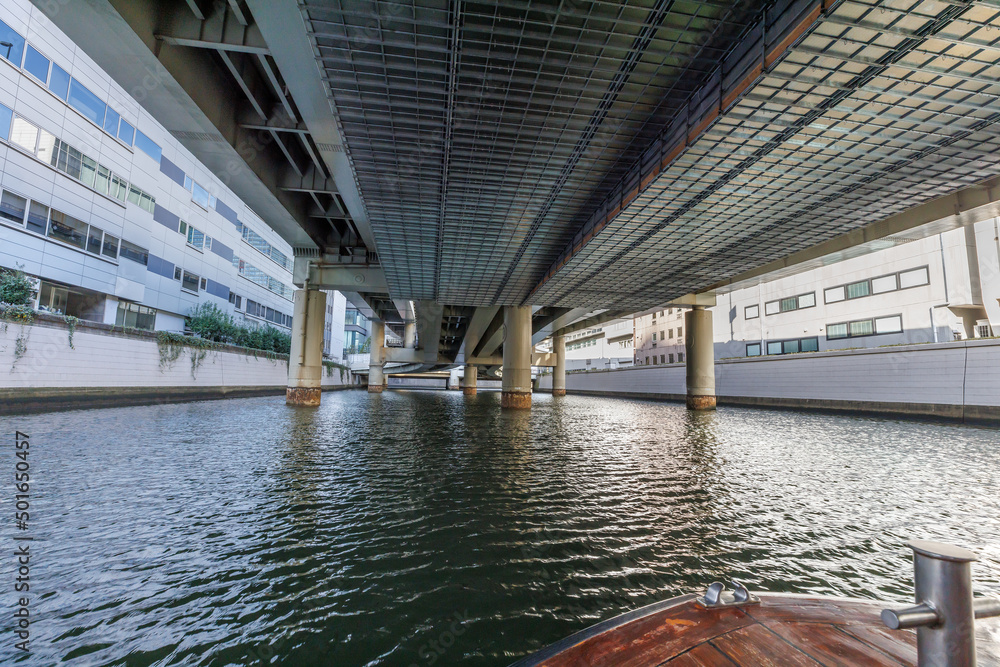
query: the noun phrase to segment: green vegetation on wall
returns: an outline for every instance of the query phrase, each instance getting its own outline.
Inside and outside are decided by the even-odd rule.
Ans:
[[[193,309],[187,319],[189,329],[204,340],[281,354],[286,354],[290,352],[291,339],[290,335],[270,326],[256,327],[249,327],[236,323],[233,317],[212,304],[204,303]]]

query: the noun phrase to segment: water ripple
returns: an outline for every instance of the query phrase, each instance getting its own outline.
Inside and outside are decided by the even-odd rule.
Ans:
[[[531,414],[500,412],[498,395],[484,392],[470,401],[452,392],[397,392],[371,397],[358,391],[327,394],[319,411],[295,410],[272,398],[72,412],[0,419],[7,433],[17,428],[32,435],[34,561],[32,571],[33,655],[17,655],[9,642],[0,643],[0,663],[107,665],[501,665],[600,619],[731,576],[759,589],[904,601],[911,595],[911,563],[902,543],[915,536],[948,540],[976,548],[982,558],[975,568],[977,591],[1000,595],[1000,470],[996,465],[1000,430],[939,424],[736,409],[694,415],[675,405],[640,401],[538,396]],[[4,576],[13,577],[13,559],[5,558]]]

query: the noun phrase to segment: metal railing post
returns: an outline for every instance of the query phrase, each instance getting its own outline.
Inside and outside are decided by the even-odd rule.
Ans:
[[[916,606],[901,610],[884,610],[881,615],[883,622],[891,629],[917,628],[918,667],[976,667],[975,619],[1000,615],[1000,603],[994,600],[973,600],[971,565],[978,558],[973,552],[959,547],[930,541],[911,541],[909,545],[914,553],[915,589]]]

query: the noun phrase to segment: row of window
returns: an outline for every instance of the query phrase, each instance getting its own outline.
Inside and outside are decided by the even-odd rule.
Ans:
[[[573,343],[567,345],[567,350],[573,350],[580,349],[584,347],[588,347],[596,345],[596,339],[592,339],[590,340]]]
[[[269,258],[277,264],[288,271],[292,271],[292,260],[275,248],[246,225],[242,225],[242,235],[244,240],[252,247]]]
[[[158,145],[122,118],[120,114],[58,65],[45,56],[5,23],[0,20],[0,43],[4,47],[0,55],[35,78],[50,91],[110,135],[130,147],[134,145],[159,162],[162,151]]]
[[[827,325],[826,332],[828,340],[862,337],[883,334],[899,333],[903,331],[901,315],[893,315],[889,316],[869,318]]]
[[[884,334],[903,333],[901,314],[887,316],[869,318],[841,323],[829,324],[826,328],[826,334],[827,340],[832,340],[861,337]],[[761,356],[762,349],[766,349],[766,355],[792,354],[802,352],[815,352],[819,350],[818,336],[775,341],[768,341],[765,348],[758,342],[746,344],[746,357]]]
[[[806,337],[804,338],[783,340],[779,341],[768,341],[766,344],[766,350],[768,355],[793,354],[801,352],[814,352],[819,350],[818,337]],[[755,356],[761,356],[762,347],[760,343],[751,343],[746,345],[746,356],[750,357]]]
[[[152,214],[155,207],[155,198],[91,158],[45,130],[37,127],[18,115],[11,116],[10,109],[0,104],[0,137],[96,191],[124,202],[132,203]]]
[[[827,304],[921,286],[929,285],[929,275],[928,266],[889,274],[870,279],[866,279],[830,288],[824,289],[824,300]],[[765,303],[765,315],[771,315],[816,306],[815,292],[771,301]],[[745,320],[759,318],[759,305],[745,306]]]
[[[665,335],[664,329],[659,332],[660,340],[665,342],[668,338],[673,339],[674,337],[674,329],[667,329],[668,334]],[[683,334],[683,327],[677,327],[677,338],[682,338]],[[652,341],[655,342],[657,341],[657,333],[653,331],[652,337]]]
[[[291,328],[292,324],[292,316],[280,312],[251,300],[247,298],[246,303],[246,314],[250,316],[260,318],[283,327]]]
[[[667,363],[675,363],[675,355],[672,353],[664,354],[659,355],[659,362],[657,362],[657,356],[653,355],[652,357],[646,356],[645,359],[645,365],[654,365],[658,363],[662,364]],[[677,358],[677,362],[684,362],[684,353],[679,353],[676,356]]]
[[[285,284],[262,271],[245,261],[234,255],[232,260],[240,275],[257,284],[291,301],[293,298],[293,290]]]
[[[832,303],[921,286],[929,285],[929,275],[928,266],[917,268],[842,285],[824,290],[824,298],[826,303]]]
[[[197,293],[201,290],[207,289],[207,279],[184,269],[175,265],[174,270],[173,279],[181,283],[181,288],[190,292]]]
[[[38,202],[5,190],[0,195],[0,217],[25,228],[29,231],[52,238],[92,254],[115,260],[121,257],[144,265],[148,265],[148,250],[119,238],[96,227]]]

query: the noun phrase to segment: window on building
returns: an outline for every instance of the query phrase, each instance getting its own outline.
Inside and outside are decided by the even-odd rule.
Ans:
[[[118,237],[105,233],[102,248],[102,254],[106,257],[113,259],[117,259],[120,240]]]
[[[875,334],[899,333],[903,332],[901,315],[894,315],[892,316],[875,318],[874,323]]]
[[[182,289],[197,293],[199,290],[200,277],[185,270],[182,276],[181,285]]]
[[[32,201],[30,205],[27,220],[27,229],[38,234],[45,234],[48,226],[49,208],[38,202]]]
[[[135,131],[133,126],[123,119],[119,122],[117,137],[126,144],[130,146],[132,145]]]
[[[801,339],[800,340],[800,352],[815,352],[819,350],[818,337],[810,337]]]
[[[678,362],[683,362],[684,360],[684,353],[678,353]]]
[[[4,191],[0,197],[0,216],[19,225],[23,225],[28,200],[8,191]]]
[[[103,126],[103,129],[114,137],[116,137],[121,115],[108,105],[106,115]]]
[[[866,336],[874,333],[873,321],[870,319],[855,321],[849,323],[849,336],[851,337]]]
[[[56,137],[50,133],[44,130],[40,130],[39,135],[38,146],[36,152],[36,156],[42,161],[51,165],[55,156],[56,141]]]
[[[205,236],[203,233],[192,226],[187,225],[186,235],[187,243],[190,246],[198,250],[203,250]]]
[[[182,276],[182,269],[179,267],[175,266],[174,270],[173,279],[177,281],[180,281]]]
[[[847,338],[849,335],[847,323],[839,323],[835,324],[829,324],[826,328],[827,336],[828,340]]]
[[[32,46],[28,43],[24,60],[24,69],[30,74],[40,81],[43,85],[47,84],[48,80],[50,61]]]
[[[761,356],[761,345],[758,343],[751,343],[746,345],[746,356],[750,357],[753,356]]]
[[[833,303],[845,300],[846,298],[845,286],[838,286],[824,290],[824,298],[826,303]]]
[[[929,276],[927,267],[921,267],[921,268],[900,272],[899,277],[900,289],[906,289],[912,287],[925,285],[929,284]]]
[[[48,236],[66,243],[81,249],[85,248],[87,233],[87,224],[77,219],[58,211],[52,210],[51,215]]]
[[[68,103],[83,115],[92,121],[100,127],[103,127],[107,106],[100,98],[74,78],[70,80]]]
[[[679,339],[683,337],[683,327],[678,327],[677,332],[677,338]]]
[[[654,343],[657,339],[657,334],[655,331],[652,335],[652,339]]]
[[[11,125],[13,117],[13,113],[11,109],[3,105],[0,105],[0,138],[4,141],[10,141],[10,135]]]
[[[864,280],[846,285],[847,294],[847,298],[851,299],[863,297],[870,295],[870,286],[868,280]]]
[[[676,356],[672,353],[668,355],[668,360],[670,364],[674,363],[674,356]]]
[[[776,301],[773,301],[765,303],[765,315],[771,315],[776,314],[780,312],[780,302]]]
[[[125,301],[119,301],[116,317],[116,326],[123,327],[129,327],[144,330],[153,330],[155,327],[155,316],[157,311],[155,309]]]
[[[673,329],[669,329],[668,332],[668,338],[673,339],[674,337],[674,331]]]
[[[751,319],[755,319],[759,317],[759,305],[753,305],[745,307],[745,319],[749,320]]]
[[[20,67],[25,41],[23,37],[12,29],[4,22],[0,20],[0,41],[4,44],[0,49],[0,57],[3,57],[12,63],[17,67]]]
[[[804,352],[818,351],[818,337],[807,337],[805,338],[784,340],[780,341],[768,341],[766,345],[767,354],[772,355],[793,354]],[[747,356],[759,356],[760,348],[758,343],[747,344]]]
[[[871,290],[873,294],[877,294],[895,291],[898,289],[896,273],[885,276],[871,279]]]
[[[776,342],[767,342],[767,355],[781,355],[783,347],[781,340]]]
[[[14,116],[10,137],[10,141],[17,146],[34,155],[37,146],[38,134],[38,128],[21,117]]]
[[[161,147],[140,131],[136,130],[135,135],[134,145],[149,156],[159,163],[161,159],[162,153]]]
[[[650,365],[649,356],[645,357],[645,363],[646,365]]]
[[[128,259],[143,265],[148,265],[148,250],[137,245],[131,243],[122,239],[120,242],[120,250],[119,255],[121,258]]]
[[[52,65],[48,86],[51,92],[64,101],[67,99],[70,81],[71,79],[70,75],[54,62]]]
[[[209,208],[209,193],[201,186],[197,182],[193,182],[192,197],[194,202],[205,208]]]
[[[661,364],[665,363],[665,355],[661,354],[660,357],[660,362]]]
[[[93,254],[101,255],[101,251],[103,239],[103,231],[92,226],[89,229],[87,244],[87,251]]]

